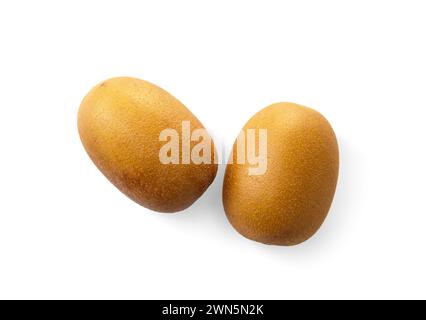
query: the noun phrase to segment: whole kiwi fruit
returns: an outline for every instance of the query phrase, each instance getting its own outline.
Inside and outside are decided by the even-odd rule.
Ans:
[[[327,215],[333,199],[337,183],[339,167],[339,155],[337,139],[329,122],[318,111],[292,103],[276,103],[265,108],[253,116],[243,128],[243,132],[253,128],[256,132],[267,129],[267,168],[263,174],[250,174],[251,163],[236,163],[234,159],[237,148],[237,141],[234,145],[233,152],[226,169],[223,188],[223,203],[226,214],[233,227],[244,236],[252,240],[267,244],[291,246],[298,244],[308,239],[319,229]]]
[[[183,122],[193,131],[204,128],[200,121],[178,100],[160,87],[143,80],[127,77],[119,77],[104,81],[96,86],[86,95],[81,104],[78,115],[78,128],[81,140],[88,154],[98,168],[117,188],[134,201],[147,208],[160,212],[175,212],[187,208],[202,195],[215,178],[217,166],[214,161],[214,145],[211,141],[211,161],[200,163],[183,163],[183,150],[179,154],[177,162],[165,164],[160,161],[160,151],[165,143],[160,137],[164,129],[181,134]],[[197,142],[191,140],[188,146],[190,150]],[[179,138],[178,145],[179,151],[183,141]]]

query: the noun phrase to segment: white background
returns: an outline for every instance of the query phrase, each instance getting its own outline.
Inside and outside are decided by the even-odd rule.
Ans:
[[[199,1],[17,1],[0,1],[0,298],[237,298],[293,299],[302,298],[426,298],[425,118],[426,114],[426,1]],[[223,165],[212,187],[190,208],[176,215],[157,214],[135,204],[116,190],[92,164],[80,143],[76,123],[77,111],[82,98],[95,84],[107,78],[122,75],[138,77],[156,83],[180,99],[228,149],[243,125],[257,111],[274,102],[289,101],[313,107],[325,115],[333,125],[340,143],[341,167],[339,184],[330,214],[319,232],[307,242],[295,247],[266,246],[247,240],[235,232],[226,219],[221,202]]]

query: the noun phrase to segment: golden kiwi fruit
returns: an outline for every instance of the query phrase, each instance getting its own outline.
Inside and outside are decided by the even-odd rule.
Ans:
[[[299,244],[310,238],[320,227],[325,219],[333,199],[337,183],[339,167],[339,156],[338,145],[334,131],[328,121],[318,111],[292,103],[276,103],[265,108],[253,116],[246,124],[243,129],[267,130],[267,168],[264,174],[258,175],[249,174],[250,163],[236,163],[230,159],[226,169],[223,188],[223,203],[226,214],[233,227],[246,238],[266,244],[290,246]],[[233,148],[233,156],[237,148],[237,141]]]
[[[160,161],[159,153],[165,142],[160,139],[161,132],[166,129],[180,133],[184,122],[190,126],[190,130],[205,129],[201,123],[183,104],[170,94],[156,85],[143,80],[127,77],[120,77],[107,80],[94,87],[85,97],[81,104],[78,115],[78,128],[81,140],[86,151],[97,167],[117,188],[134,201],[147,208],[160,212],[175,212],[180,211],[188,207],[202,195],[214,179],[217,171],[217,164],[212,160],[215,152],[213,143],[211,143],[211,161],[207,163],[192,163],[182,164],[183,152],[179,154],[179,164],[173,163],[165,164]],[[190,149],[197,143],[191,140]]]

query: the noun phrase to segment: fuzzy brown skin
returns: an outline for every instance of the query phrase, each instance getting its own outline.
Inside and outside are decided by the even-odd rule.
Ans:
[[[228,219],[237,231],[247,238],[267,244],[290,246],[298,244],[308,239],[319,229],[327,215],[333,199],[337,183],[339,166],[339,156],[337,140],[332,128],[326,119],[315,110],[290,103],[276,103],[260,111],[249,120],[243,129],[268,129],[268,166],[265,174],[256,176],[248,174],[249,164],[227,164],[223,189],[223,203]]]
[[[167,92],[155,85],[139,79],[122,77],[105,81],[93,88],[82,101],[78,116],[78,127],[81,140],[88,154],[98,168],[117,188],[134,201],[147,208],[160,212],[175,212],[180,211],[188,207],[202,195],[215,178],[217,170],[217,164],[188,164],[162,164],[159,159],[160,148],[167,142],[159,141],[160,132],[167,128],[174,129],[181,134],[181,121],[190,121],[191,131],[203,127],[199,120],[179,101]],[[212,156],[215,148],[212,143]],[[191,142],[191,148],[197,143]]]

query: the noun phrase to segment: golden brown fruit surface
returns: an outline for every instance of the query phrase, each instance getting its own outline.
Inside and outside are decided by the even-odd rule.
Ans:
[[[321,226],[330,208],[338,179],[339,159],[338,144],[332,128],[326,119],[319,113],[312,109],[291,103],[277,103],[265,108],[253,116],[243,129],[267,129],[267,169],[265,175],[248,175],[249,164],[227,164],[223,189],[223,202],[226,214],[233,227],[245,237],[262,243],[288,246],[298,244],[310,238]]]
[[[78,127],[81,140],[89,156],[104,175],[120,190],[134,201],[150,209],[161,212],[174,212],[182,210],[188,207],[201,196],[214,179],[217,169],[216,164],[162,164],[159,159],[159,150],[166,143],[159,140],[160,132],[165,129],[173,129],[180,133],[183,121],[190,121],[191,130],[203,128],[199,120],[179,101],[167,92],[154,84],[139,79],[122,77],[110,79],[99,84],[90,91],[81,103],[78,116]]]

